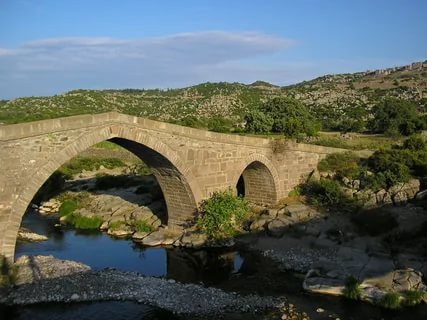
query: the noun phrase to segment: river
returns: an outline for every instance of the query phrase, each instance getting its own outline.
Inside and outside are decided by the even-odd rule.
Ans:
[[[52,255],[58,258],[80,261],[90,266],[95,270],[106,268],[115,268],[122,271],[136,271],[148,276],[162,277],[182,282],[188,282],[217,287],[225,290],[243,293],[257,293],[261,295],[277,295],[284,296],[301,311],[305,311],[313,319],[352,319],[356,320],[379,319],[392,319],[396,320],[411,319],[427,319],[427,306],[423,305],[414,308],[395,311],[383,310],[365,303],[359,303],[340,298],[305,294],[301,287],[303,275],[281,270],[275,262],[257,253],[242,247],[224,249],[196,250],[173,248],[145,248],[128,240],[116,240],[100,232],[83,232],[55,226],[55,220],[39,217],[35,212],[29,212],[24,217],[22,225],[38,233],[49,236],[49,240],[37,243],[17,243],[16,258],[25,255]],[[55,319],[61,320],[78,319],[105,319],[185,319],[167,311],[140,304],[128,302],[100,302],[98,303],[48,304],[20,307],[8,307],[0,306],[0,319],[14,320]],[[227,314],[223,319],[267,319],[267,315]],[[319,308],[325,312],[315,312]]]

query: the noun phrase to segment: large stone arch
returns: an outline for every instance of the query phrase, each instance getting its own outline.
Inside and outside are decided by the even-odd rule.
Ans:
[[[245,198],[252,203],[263,205],[272,205],[276,204],[279,198],[279,189],[280,185],[279,176],[276,169],[270,160],[263,155],[255,153],[245,159],[233,180],[235,187],[242,176],[243,180],[245,193]]]
[[[113,124],[100,127],[95,127],[83,133],[60,150],[53,151],[44,163],[34,167],[28,175],[30,177],[23,187],[18,189],[11,203],[11,207],[2,237],[2,254],[11,259],[14,257],[17,233],[23,216],[28,206],[36,193],[53,172],[66,162],[94,144],[107,140],[111,140],[132,152],[145,161],[152,169],[162,189],[167,205],[169,220],[169,224],[174,225],[182,224],[193,216],[197,209],[197,203],[201,200],[200,189],[195,178],[179,156],[178,152],[168,146],[159,139],[150,135],[145,131],[128,125]]]

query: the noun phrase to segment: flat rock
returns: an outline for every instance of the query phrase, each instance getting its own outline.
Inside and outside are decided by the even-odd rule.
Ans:
[[[143,238],[141,242],[143,245],[150,246],[157,246],[162,245],[165,240],[165,236],[163,231],[159,230],[160,231],[153,232],[144,238]]]

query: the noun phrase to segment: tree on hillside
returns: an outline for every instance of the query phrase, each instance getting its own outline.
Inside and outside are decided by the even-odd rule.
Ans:
[[[320,127],[313,117],[302,103],[294,99],[286,97],[278,97],[270,100],[261,105],[259,109],[249,112],[245,115],[246,125],[246,130],[249,132],[263,133],[267,132],[282,133],[287,136],[291,137],[295,137],[303,134],[311,136],[316,134]]]
[[[372,110],[374,117],[368,126],[373,132],[380,133],[384,133],[391,136],[400,134],[408,136],[425,128],[425,121],[417,111],[414,103],[394,98],[387,98],[375,106]]]

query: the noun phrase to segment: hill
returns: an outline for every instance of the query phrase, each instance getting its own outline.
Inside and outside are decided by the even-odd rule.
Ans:
[[[427,61],[412,64],[407,66],[349,74],[328,75],[287,87],[281,87],[262,81],[257,81],[249,85],[238,83],[204,83],[186,88],[162,90],[129,89],[121,90],[77,90],[49,97],[26,97],[8,101],[0,99],[0,123],[15,123],[87,113],[99,113],[109,111],[114,111],[171,122],[179,122],[188,117],[194,117],[206,121],[213,118],[226,118],[230,123],[237,124],[242,122],[244,113],[248,110],[256,107],[266,100],[278,96],[291,96],[305,103],[322,122],[325,129],[339,129],[340,124],[345,123],[355,110],[362,110],[369,113],[370,108],[384,97],[391,96],[416,102],[420,109],[427,108]]]

